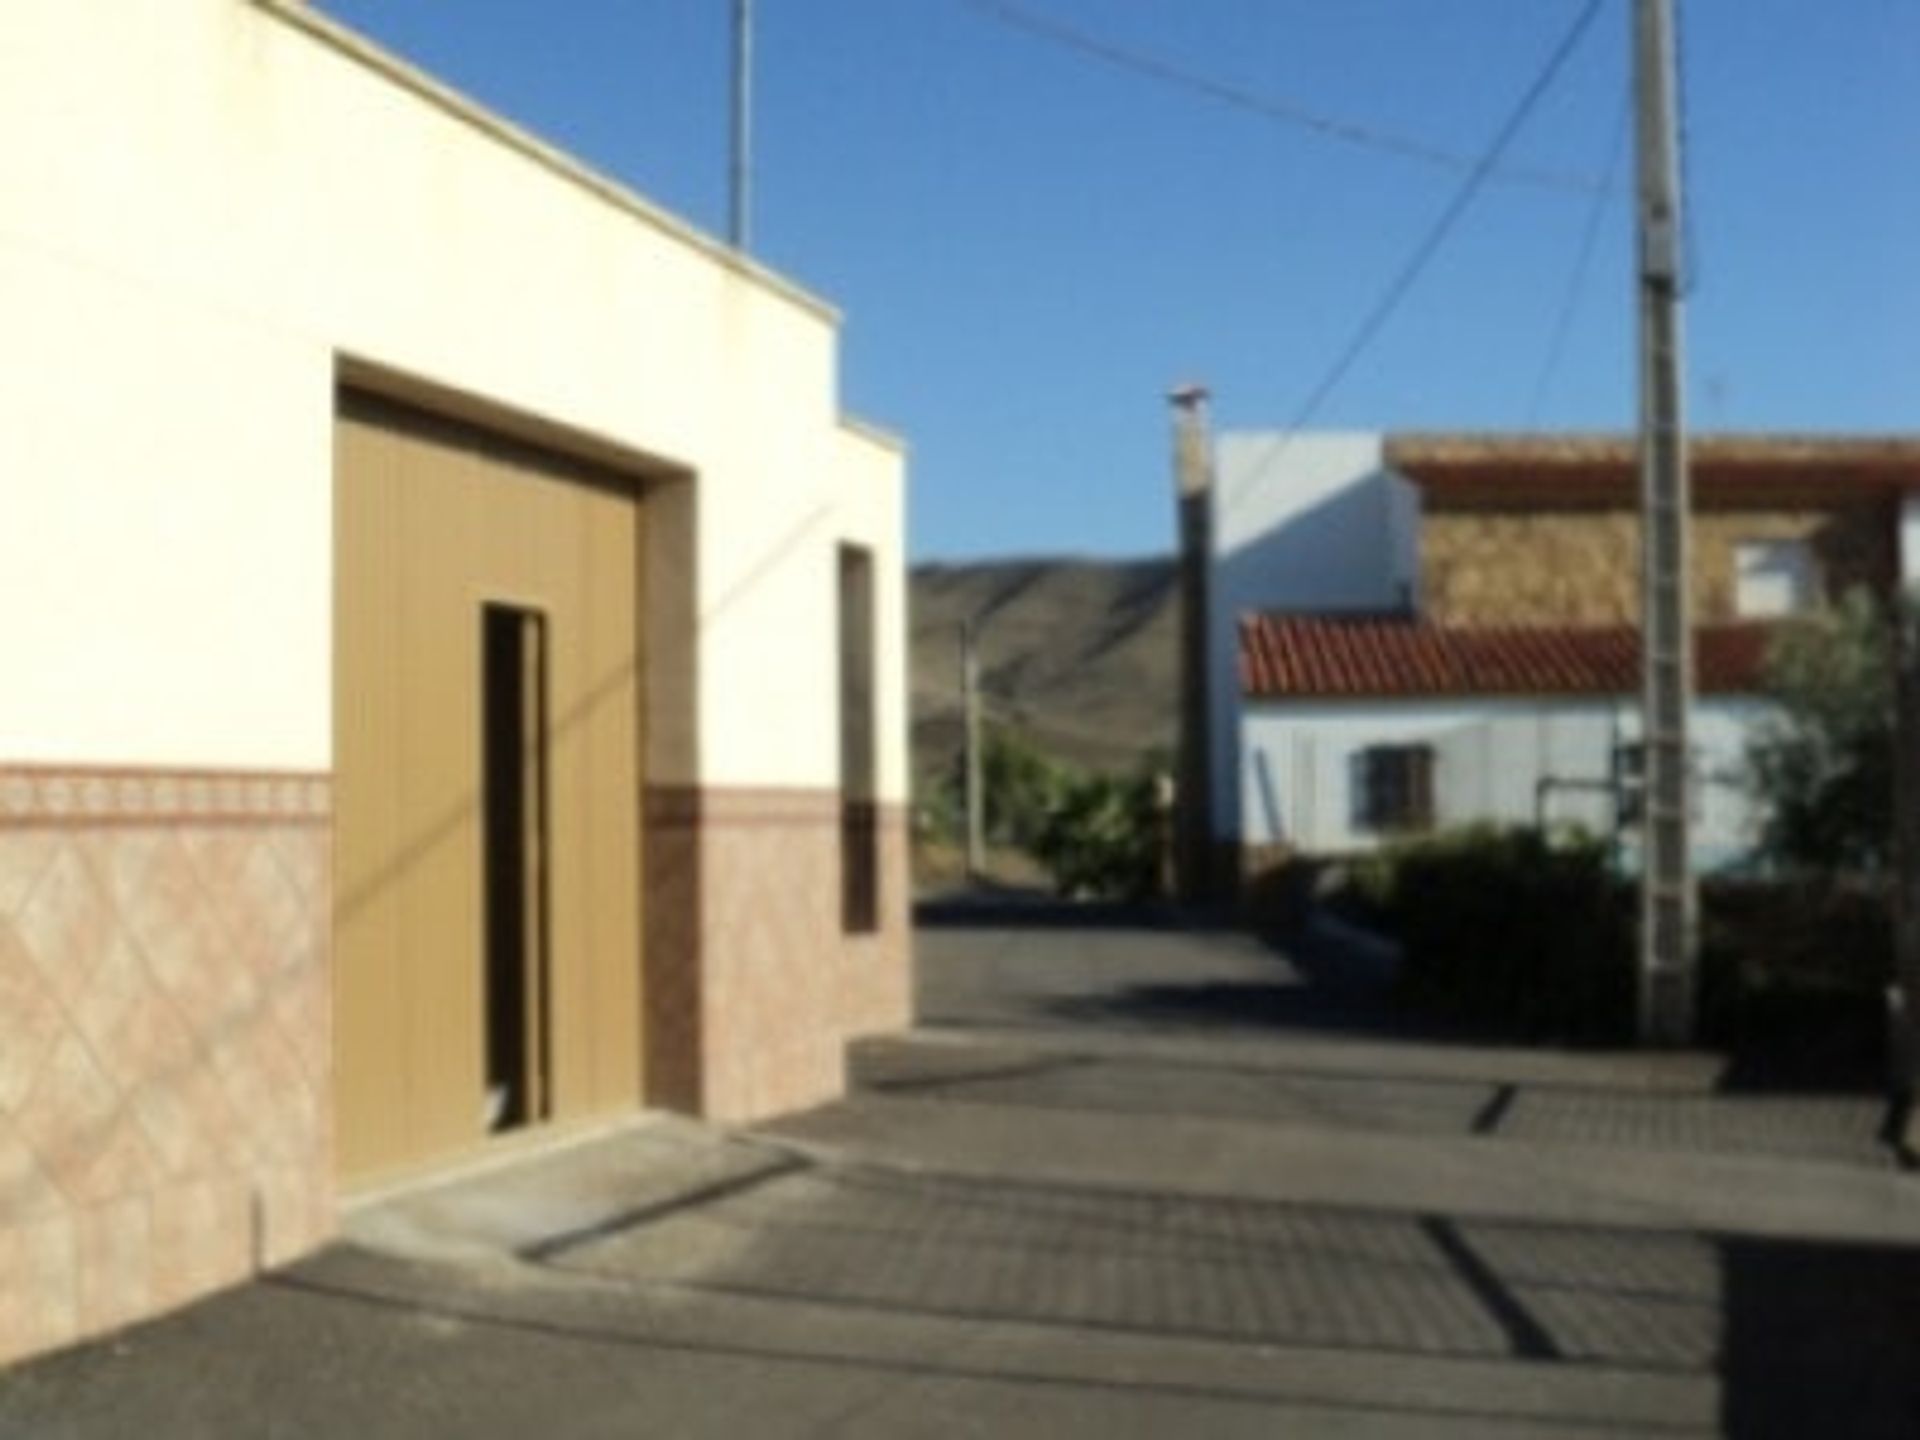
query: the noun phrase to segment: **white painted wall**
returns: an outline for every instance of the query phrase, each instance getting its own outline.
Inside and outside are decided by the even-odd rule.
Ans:
[[[1899,549],[1902,581],[1910,588],[1920,584],[1920,495],[1908,495],[1901,500],[1899,527]]]
[[[904,554],[906,521],[903,490],[897,481],[904,457],[899,442],[860,425],[847,425],[839,432],[838,540],[869,547],[875,555],[875,663],[877,722],[881,736],[893,737],[908,733],[908,600],[904,565],[879,563],[881,557]],[[909,759],[904,745],[887,744],[879,750],[878,793],[891,800],[903,800],[910,794]],[[828,586],[837,585],[837,570],[828,576]]]
[[[1374,433],[1319,433],[1286,437],[1272,433],[1225,433],[1216,440],[1212,517],[1213,553],[1210,569],[1208,669],[1214,768],[1213,805],[1215,834],[1227,839],[1240,833],[1241,788],[1233,765],[1241,708],[1236,624],[1241,615],[1254,610],[1375,611],[1401,610],[1413,603],[1418,570],[1418,498],[1412,486],[1383,467],[1383,437]]]
[[[1436,821],[1444,827],[1485,820],[1529,824],[1535,819],[1537,783],[1543,775],[1606,779],[1613,746],[1638,738],[1637,707],[1625,701],[1492,699],[1403,702],[1249,702],[1242,726],[1239,774],[1247,845],[1287,844],[1311,854],[1336,854],[1372,849],[1383,837],[1354,825],[1351,771],[1357,755],[1372,745],[1426,743],[1435,749]],[[1696,706],[1691,738],[1700,766],[1694,836],[1695,860],[1705,867],[1723,864],[1750,853],[1758,839],[1763,810],[1740,784],[1747,741],[1768,711],[1763,701],[1710,696]],[[1604,798],[1555,793],[1549,798],[1548,821],[1574,821],[1604,835],[1611,822],[1611,803]]]
[[[9,0],[0,65],[0,477],[6,497],[0,563],[13,603],[0,610],[0,760],[317,768],[330,766],[331,426],[336,355],[347,355],[600,435],[696,473],[701,782],[817,787],[836,774],[833,545],[853,528],[875,536],[878,575],[899,585],[899,458],[847,438],[835,402],[835,316],[822,305],[476,111],[325,23],[259,0]],[[904,723],[883,729],[882,774],[905,797]]]

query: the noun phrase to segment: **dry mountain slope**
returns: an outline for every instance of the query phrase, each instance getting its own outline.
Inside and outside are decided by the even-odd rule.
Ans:
[[[916,566],[911,575],[911,676],[915,776],[928,776],[953,763],[960,737],[958,626],[971,616],[979,627],[984,714],[1022,731],[1050,756],[1089,768],[1129,769],[1148,749],[1170,747],[1175,730],[1176,620],[1172,562],[1161,559],[1110,561],[1042,558]]]

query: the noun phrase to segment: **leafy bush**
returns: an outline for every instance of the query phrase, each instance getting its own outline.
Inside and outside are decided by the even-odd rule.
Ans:
[[[1401,998],[1411,1006],[1447,1019],[1532,1039],[1593,1040],[1622,1038],[1631,1028],[1634,992],[1630,893],[1609,867],[1605,846],[1578,836],[1552,839],[1536,829],[1474,826],[1390,848],[1361,872],[1365,898],[1402,944],[1405,956],[1398,982]]]
[[[981,763],[984,839],[1001,853],[1024,852],[1046,869],[1062,896],[1133,899],[1157,893],[1164,843],[1164,820],[1157,802],[1160,769],[1149,756],[1131,776],[1084,773],[1048,757],[1018,730],[999,724],[988,726],[983,736]],[[964,755],[917,805],[917,837],[923,849],[963,847],[966,833]]]
[[[1890,907],[1876,887],[1816,880],[1711,881],[1702,885],[1699,1012],[1701,1037],[1778,1076],[1814,1081],[1875,1079],[1885,1062],[1885,988],[1893,973],[1893,927]]]
[[[1765,689],[1780,711],[1757,735],[1748,754],[1752,783],[1771,811],[1763,839],[1767,856],[1789,870],[1827,874],[1869,874],[1883,870],[1891,852],[1894,730],[1893,629],[1879,604],[1858,588],[1830,608],[1782,627],[1768,650]]]
[[[1635,884],[1611,871],[1604,845],[1577,835],[1549,838],[1536,830],[1483,827],[1461,830],[1391,848],[1344,867],[1337,904],[1398,938],[1405,954],[1399,996],[1409,1007],[1458,1023],[1531,1040],[1625,1041],[1633,1035],[1637,915]],[[1718,880],[1701,886],[1699,1037],[1775,1073],[1868,1074],[1879,1064],[1883,989],[1892,973],[1893,938],[1890,911],[1878,887],[1814,879]]]
[[[987,727],[983,738],[981,759],[984,821],[987,838],[994,843],[1031,849],[1049,816],[1073,778],[1073,771],[1044,754],[1022,734],[1001,724]]]
[[[1101,774],[1068,778],[1033,841],[1033,853],[1050,871],[1062,896],[1140,899],[1157,891],[1162,848],[1162,824],[1153,775],[1143,772],[1127,778]]]

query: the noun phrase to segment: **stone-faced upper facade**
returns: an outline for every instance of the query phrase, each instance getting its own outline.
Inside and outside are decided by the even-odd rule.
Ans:
[[[1414,487],[1418,504],[1416,605],[1424,619],[1441,625],[1635,623],[1639,615],[1640,570],[1636,454],[1626,438],[1406,435],[1385,441],[1384,464]],[[1695,620],[1703,624],[1776,617],[1861,585],[1886,594],[1901,576],[1900,534],[1903,502],[1920,488],[1920,443],[1905,439],[1706,437],[1693,446],[1692,600]]]

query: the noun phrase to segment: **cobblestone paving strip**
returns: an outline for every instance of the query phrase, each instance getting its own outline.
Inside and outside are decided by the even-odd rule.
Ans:
[[[879,1093],[911,1092],[917,1097],[1009,1106],[1245,1120],[1266,1124],[1310,1124],[1406,1133],[1467,1135],[1728,1154],[1766,1155],[1887,1168],[1897,1160],[1881,1138],[1885,1104],[1871,1096],[1649,1095],[1629,1091],[1321,1074],[1280,1069],[1087,1059],[989,1067],[975,1073],[896,1074],[883,1070],[861,1077],[865,1087]]]
[[[899,1312],[1189,1336],[1254,1344],[1326,1346],[1418,1355],[1570,1361],[1661,1371],[1698,1371],[1711,1365],[1719,1343],[1719,1270],[1714,1242],[1698,1237],[1465,1221],[1327,1207],[1014,1185],[858,1168],[790,1176],[640,1231],[584,1246],[554,1259],[562,1268],[643,1283],[666,1281],[694,1289]]]
[[[1883,1102],[1872,1097],[1747,1096],[1654,1097],[1570,1090],[1521,1090],[1496,1133],[1512,1138],[1710,1152],[1760,1154],[1890,1168],[1897,1158],[1880,1137],[1886,1111]]]

